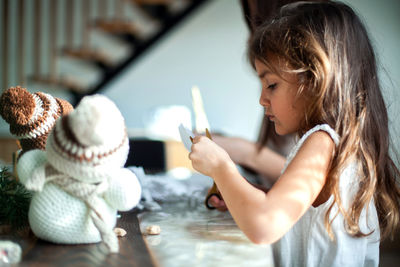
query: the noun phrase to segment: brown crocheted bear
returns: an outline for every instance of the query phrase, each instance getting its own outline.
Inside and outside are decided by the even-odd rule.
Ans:
[[[59,117],[67,114],[73,110],[72,104],[66,101],[42,92],[37,92],[32,94],[24,88],[18,86],[7,89],[3,92],[0,98],[0,114],[6,122],[10,124],[10,132],[19,140],[22,151],[20,155],[25,152],[34,149],[39,149],[44,150],[45,148],[47,137],[55,122]]]

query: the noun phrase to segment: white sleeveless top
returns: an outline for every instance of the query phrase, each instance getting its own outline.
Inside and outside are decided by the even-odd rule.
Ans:
[[[366,237],[356,238],[350,236],[345,230],[343,216],[339,213],[332,223],[332,231],[335,237],[334,242],[330,239],[324,225],[324,217],[326,212],[333,200],[333,195],[326,202],[315,208],[312,205],[293,227],[279,240],[273,244],[274,259],[276,266],[305,266],[309,267],[318,266],[336,266],[340,267],[349,266],[378,266],[379,260],[379,249],[380,235],[378,218],[375,206],[373,201],[369,202],[368,211],[364,208],[360,217],[360,228],[363,233],[369,233],[373,230],[372,234]],[[355,163],[351,163],[345,168],[340,177],[339,187],[344,208],[348,207],[352,199],[357,190],[357,172]],[[294,157],[301,146],[308,137],[313,133],[317,131],[326,131],[337,145],[339,141],[339,136],[329,125],[324,124],[316,126],[303,135],[299,141],[294,147],[288,157],[283,172]],[[331,219],[336,214],[337,206],[335,205],[330,213]]]

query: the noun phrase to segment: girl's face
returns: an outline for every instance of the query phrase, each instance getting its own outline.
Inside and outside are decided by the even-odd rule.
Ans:
[[[281,77],[270,70],[265,64],[258,60],[255,60],[255,67],[262,84],[262,90],[259,102],[265,109],[265,114],[270,120],[274,122],[276,134],[282,135],[294,133],[298,131],[300,127],[300,123],[304,118],[304,100],[300,97],[296,96],[299,86],[297,75],[290,73],[282,72]],[[279,64],[279,60],[272,60],[273,64]]]

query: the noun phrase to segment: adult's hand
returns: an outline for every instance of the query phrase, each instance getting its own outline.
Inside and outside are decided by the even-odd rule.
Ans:
[[[219,199],[218,197],[213,195],[209,198],[208,203],[210,206],[214,207],[219,211],[223,212],[228,210],[228,209],[223,199]]]

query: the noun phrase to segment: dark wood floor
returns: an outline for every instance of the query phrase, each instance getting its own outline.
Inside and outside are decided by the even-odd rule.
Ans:
[[[33,233],[25,234],[22,236],[17,234],[1,235],[0,239],[13,241],[19,243],[23,251],[22,261],[18,266],[38,266],[42,267],[49,266],[105,266],[109,267],[114,266],[125,266],[150,267],[154,266],[152,259],[142,236],[137,218],[137,214],[133,212],[122,213],[117,226],[127,230],[127,235],[123,237],[119,238],[120,250],[119,254],[108,254],[107,249],[103,243],[87,245],[59,245],[40,240],[35,237]]]

